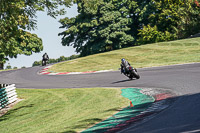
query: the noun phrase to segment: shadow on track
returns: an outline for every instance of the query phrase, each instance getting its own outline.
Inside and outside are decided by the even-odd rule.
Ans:
[[[140,114],[140,113],[144,107],[149,106],[151,103],[137,105],[132,108],[127,107],[128,112],[124,113],[120,113],[119,117],[113,117],[114,115],[108,119],[105,120],[93,126],[94,132],[102,133],[105,132],[109,132],[107,131],[113,132],[122,131],[123,133],[140,132],[153,132],[157,133],[164,132],[162,133],[175,132],[199,132],[200,115],[197,115],[200,109],[199,98],[200,100],[200,93],[195,94],[179,96],[178,97],[174,97],[163,100],[164,103],[163,106],[158,107],[161,109],[156,109],[152,112],[149,112],[145,114]],[[135,127],[134,125],[139,123],[146,119],[147,118],[151,118],[158,119],[158,117],[154,117],[158,114],[162,112],[163,113],[160,117],[164,117],[163,121],[158,120],[154,122],[157,124],[152,124],[152,121],[148,122],[143,125],[136,128]],[[168,108],[170,112],[175,110],[169,107],[176,101],[178,101],[177,103],[181,104],[182,102],[183,106],[178,106],[178,109],[182,110],[174,113],[176,114],[168,113],[167,111],[164,112],[162,111]],[[99,125],[103,127],[107,124],[113,124],[118,121],[125,120],[123,119],[128,119],[127,121],[116,126],[110,130],[109,128],[96,128],[98,124]],[[90,132],[86,130],[82,132],[84,133],[88,133]],[[161,108],[165,106],[168,106],[164,109]],[[127,128],[128,127],[130,128],[127,130],[122,130]],[[190,118],[190,120],[186,121],[187,118]],[[132,130],[129,126],[133,126]],[[132,109],[135,111],[128,111]],[[186,110],[189,110],[187,113],[186,114]],[[193,108],[193,113],[192,110],[189,109]],[[177,109],[177,104],[176,103],[176,107]],[[195,119],[195,123],[193,122]],[[170,120],[171,122],[168,121]]]
[[[122,80],[111,83],[114,84],[125,82],[136,80],[137,79],[131,79],[133,80],[127,79],[126,80]]]
[[[154,118],[154,122],[150,121],[138,127],[134,127],[134,123],[133,122],[132,129],[130,128],[127,130],[123,130],[122,133],[142,132],[165,133],[176,133],[180,132],[185,133],[196,133],[200,131],[200,114],[199,116],[200,105],[199,101],[200,97],[200,93],[196,93],[198,94],[185,95],[172,98],[166,99],[170,106],[175,100],[176,102],[176,104],[172,107],[174,108],[168,107],[170,108],[166,111],[162,112],[162,110],[159,112],[163,113],[161,115]]]

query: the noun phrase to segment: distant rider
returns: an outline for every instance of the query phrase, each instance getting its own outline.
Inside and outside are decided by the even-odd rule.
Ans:
[[[49,59],[49,57],[47,53],[46,53],[41,57],[43,57],[42,62],[45,62],[45,66],[46,64],[46,63]],[[43,65],[44,65],[44,64],[43,63]]]
[[[127,68],[130,66],[129,62],[127,61],[123,58],[121,60],[121,73],[124,73],[125,75],[128,74]]]

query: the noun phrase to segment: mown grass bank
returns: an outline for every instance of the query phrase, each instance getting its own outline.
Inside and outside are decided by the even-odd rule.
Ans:
[[[2,69],[4,70],[0,70],[0,72],[3,71],[8,71],[15,70],[17,69]]]
[[[114,69],[112,70],[117,70],[120,66],[121,58],[124,58],[128,60],[134,67],[139,68],[156,66],[160,66],[178,64],[197,62],[200,62],[200,37],[198,38],[186,39],[174,41],[157,43],[139,46],[126,48],[109,52],[98,54],[80,58],[73,60],[56,64],[51,68],[48,70],[51,72],[77,72],[90,71],[107,70]]]
[[[16,89],[20,99],[24,99],[7,112],[4,116],[0,117],[0,132],[3,133],[33,133],[56,132],[71,132],[71,133],[80,131],[88,127],[93,124],[102,120],[112,115],[120,109],[129,105],[129,100],[121,96],[121,89],[111,88],[82,88],[80,89]]]

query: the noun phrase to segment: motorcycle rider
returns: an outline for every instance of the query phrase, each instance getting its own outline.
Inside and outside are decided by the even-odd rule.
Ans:
[[[127,69],[130,65],[130,63],[123,58],[121,60],[121,73],[124,73],[126,76],[128,73]]]
[[[41,57],[43,57],[42,62],[42,66],[43,65],[46,65],[46,62],[49,60],[49,57],[47,53],[46,53]],[[43,64],[44,61],[45,63],[45,64]]]

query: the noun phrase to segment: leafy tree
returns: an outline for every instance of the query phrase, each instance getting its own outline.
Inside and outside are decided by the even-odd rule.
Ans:
[[[184,38],[199,32],[200,16],[200,8],[192,1],[187,1],[181,0],[177,1],[169,0],[152,0],[148,5],[147,13],[146,18],[147,17],[146,23],[141,23],[143,24],[142,28],[137,31],[139,31],[138,36],[139,37],[138,42],[140,44],[150,43],[154,42],[163,41],[173,40],[179,38]]]
[[[13,69],[19,69],[17,67],[13,67]]]
[[[42,41],[37,35],[33,34],[27,31],[29,30],[34,30],[36,27],[36,15],[35,15],[37,11],[43,11],[47,10],[47,14],[53,17],[55,17],[60,14],[64,14],[65,13],[63,9],[59,10],[58,9],[58,5],[64,5],[62,4],[69,5],[71,2],[71,0],[1,0],[0,5],[0,63],[1,68],[8,58],[6,57],[14,58],[12,57],[16,58],[18,54],[21,54],[30,55],[34,52],[36,53],[41,51],[42,49],[43,51]]]
[[[69,60],[75,59],[80,57],[80,55],[71,55],[71,56],[66,59]]]
[[[158,31],[158,29],[156,25],[153,27],[152,27],[150,25],[144,26],[142,30],[139,30],[138,36],[139,34],[140,38],[139,38],[137,43],[140,44],[154,43],[156,42],[167,41],[174,40],[176,36],[175,34],[172,34],[167,31],[164,32]]]
[[[127,16],[129,15],[128,5],[128,0],[122,0],[102,1],[104,0],[96,1],[89,1],[77,0],[78,9],[79,15],[71,19],[67,18],[61,19],[60,22],[62,24],[61,28],[67,28],[67,30],[58,35],[63,36],[62,41],[63,46],[72,46],[76,48],[76,52],[80,52],[82,56],[96,53],[108,51],[125,47],[130,46],[134,42],[134,38],[130,35],[126,33],[131,29],[127,26],[131,24],[131,22]]]
[[[66,57],[62,56],[61,56],[56,60],[59,62],[67,60],[66,59]]]
[[[193,1],[191,1],[185,2],[181,8],[179,8],[178,13],[181,17],[180,18],[181,21],[178,22],[178,25],[176,31],[177,29],[178,38],[184,38],[189,36],[200,32],[200,8],[199,4],[197,0]]]
[[[11,65],[10,64],[9,62],[8,65],[7,64],[6,69],[12,69]]]
[[[38,66],[42,64],[42,62],[40,61],[33,61],[35,62],[31,65],[34,66]]]

